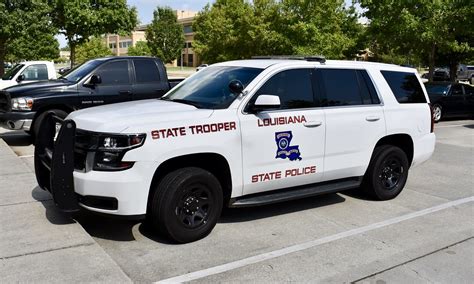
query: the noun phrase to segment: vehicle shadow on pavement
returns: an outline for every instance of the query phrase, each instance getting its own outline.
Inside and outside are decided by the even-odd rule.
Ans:
[[[51,197],[45,197],[45,192],[37,186],[32,190],[31,196],[37,201],[42,204],[45,210],[45,215],[47,219],[51,224],[58,225],[65,225],[75,223],[71,215],[60,211],[55,205]]]
[[[469,124],[471,125],[462,125],[466,128],[474,129],[474,124]]]
[[[28,146],[32,144],[33,142],[32,138],[30,135],[23,131],[16,131],[12,132],[4,133],[0,134],[0,138],[4,140],[9,146]]]

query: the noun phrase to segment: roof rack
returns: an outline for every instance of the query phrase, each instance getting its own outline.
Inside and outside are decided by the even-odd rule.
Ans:
[[[267,59],[290,60],[303,60],[313,62],[319,62],[322,64],[323,64],[327,61],[326,60],[324,56],[291,56],[283,55],[281,56],[253,56],[250,58],[255,59]]]

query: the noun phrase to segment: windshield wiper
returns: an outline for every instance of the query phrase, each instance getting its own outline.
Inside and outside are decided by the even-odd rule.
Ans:
[[[162,98],[160,99],[174,102],[176,102],[191,105],[197,108],[202,108],[201,104],[200,104],[197,102],[192,101],[184,99],[172,99],[166,98]]]

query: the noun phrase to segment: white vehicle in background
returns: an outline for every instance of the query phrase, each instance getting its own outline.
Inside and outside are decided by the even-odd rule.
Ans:
[[[15,65],[5,73],[2,77],[0,81],[0,90],[22,83],[28,83],[37,81],[48,80],[52,80],[57,78],[56,71],[54,67],[54,63],[49,61],[26,61]]]
[[[198,66],[196,70],[197,71],[199,71],[209,66],[208,64],[202,64]]]

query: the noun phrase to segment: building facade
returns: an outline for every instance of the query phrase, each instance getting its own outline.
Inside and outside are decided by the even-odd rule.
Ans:
[[[175,11],[178,21],[183,27],[185,38],[185,43],[182,50],[181,57],[176,60],[170,65],[175,67],[179,66],[194,67],[198,66],[200,62],[198,55],[194,52],[192,44],[194,40],[194,33],[192,27],[195,17],[197,13],[192,11],[186,11]],[[127,55],[129,46],[135,46],[138,41],[146,41],[145,32],[147,28],[147,25],[142,25],[137,27],[128,36],[122,36],[115,34],[108,34],[104,37],[105,43],[110,49],[114,55],[119,56]]]

